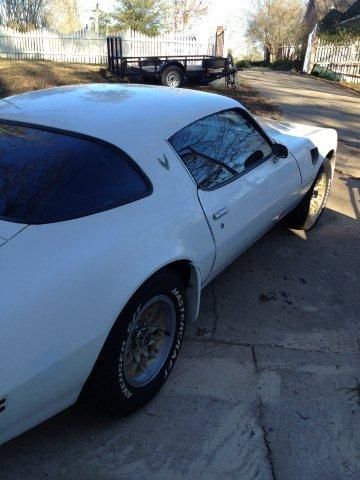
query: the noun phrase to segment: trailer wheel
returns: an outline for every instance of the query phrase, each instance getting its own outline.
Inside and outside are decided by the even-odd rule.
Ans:
[[[176,65],[172,65],[165,68],[161,75],[161,79],[162,85],[174,88],[178,88],[179,87],[183,84],[185,77],[184,73],[181,67],[180,67]]]

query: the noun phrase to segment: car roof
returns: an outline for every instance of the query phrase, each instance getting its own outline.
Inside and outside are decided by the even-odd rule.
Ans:
[[[122,147],[134,142],[145,141],[149,139],[166,139],[181,128],[198,119],[215,112],[239,106],[238,102],[227,97],[186,89],[174,89],[166,87],[122,84],[89,84],[60,87],[35,91],[2,99],[0,103],[0,120],[11,120],[51,127],[80,133],[100,138]]]

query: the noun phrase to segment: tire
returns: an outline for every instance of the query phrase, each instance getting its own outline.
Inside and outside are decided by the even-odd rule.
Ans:
[[[161,81],[163,86],[166,86],[174,88],[179,88],[183,84],[185,77],[184,72],[182,68],[176,65],[172,65],[165,68],[161,75]]]
[[[116,321],[107,339],[85,389],[86,400],[117,415],[125,415],[136,411],[152,399],[162,387],[174,365],[181,347],[185,326],[186,310],[185,293],[183,284],[179,277],[169,269],[156,275],[140,288],[127,305]],[[153,349],[156,344],[145,346],[156,337],[159,344],[160,333],[144,327],[144,320],[154,322],[162,321],[166,318],[166,332],[161,332],[163,336],[162,345],[157,355]],[[147,362],[146,357],[141,355],[138,363],[140,348],[156,356],[141,374],[140,362]],[[156,312],[153,316],[149,316],[152,312]]]
[[[282,221],[288,228],[307,230],[312,228],[320,217],[326,205],[330,191],[332,182],[332,171],[330,161],[325,159],[312,186],[305,196],[294,210],[284,217]]]

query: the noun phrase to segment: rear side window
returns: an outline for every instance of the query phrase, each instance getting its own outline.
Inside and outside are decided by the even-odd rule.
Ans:
[[[111,145],[91,138],[26,126],[0,123],[0,218],[23,223],[47,223],[75,218],[110,209],[139,199],[151,193],[151,184],[135,164],[122,151]]]

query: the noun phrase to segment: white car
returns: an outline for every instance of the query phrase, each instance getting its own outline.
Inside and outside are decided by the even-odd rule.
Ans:
[[[160,389],[172,369],[180,348],[186,323],[196,319],[199,309],[201,289],[281,218],[289,227],[309,229],[325,207],[334,169],[337,135],[334,130],[291,124],[260,124],[235,100],[222,96],[164,87],[112,85],[95,85],[62,87],[0,99],[0,444],[75,403],[81,394],[117,414],[132,412],[150,400]]]

